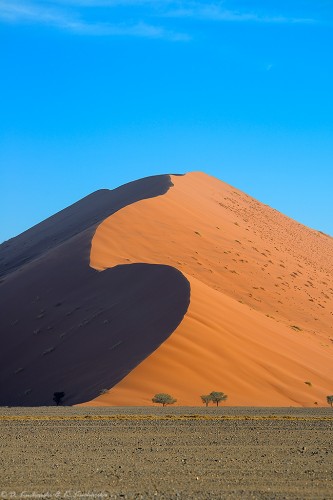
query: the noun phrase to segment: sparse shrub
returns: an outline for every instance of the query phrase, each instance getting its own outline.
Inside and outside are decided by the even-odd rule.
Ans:
[[[211,403],[212,399],[212,398],[210,394],[208,395],[202,395],[200,396],[202,401],[206,406],[207,408],[208,406],[210,401]]]
[[[105,389],[101,389],[100,394],[101,395],[107,394],[109,391],[109,389],[103,388]]]
[[[62,399],[64,398],[65,394],[65,392],[61,391],[59,392],[54,392],[53,399],[57,406],[62,403]]]
[[[228,396],[222,392],[220,392],[212,391],[210,394],[212,402],[216,403],[216,406],[219,406],[219,403],[225,401],[226,401]]]
[[[312,386],[312,383],[309,381],[305,381],[304,383],[310,387]]]
[[[327,403],[332,407],[333,405],[333,395],[328,395],[326,399],[327,399]]]
[[[152,398],[152,402],[162,404],[163,406],[163,407],[167,405],[173,404],[178,401],[171,396],[171,395],[164,393],[158,393]]]

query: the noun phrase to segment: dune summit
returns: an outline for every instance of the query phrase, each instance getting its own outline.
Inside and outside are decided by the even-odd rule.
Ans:
[[[302,225],[219,180],[199,172],[183,175],[166,175],[142,179],[113,190],[96,192],[17,237],[0,246],[1,271],[0,298],[3,310],[1,316],[0,405],[51,405],[54,391],[65,391],[64,404],[115,405],[147,405],[156,392],[172,393],[180,405],[200,405],[200,395],[216,390],[227,392],[229,405],[296,406],[326,405],[326,396],[333,392],[333,278],[333,238]]]

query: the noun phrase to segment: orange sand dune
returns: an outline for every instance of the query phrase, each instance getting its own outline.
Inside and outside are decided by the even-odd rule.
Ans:
[[[0,405],[32,406],[53,404],[52,398],[55,391],[65,391],[64,404],[113,405],[147,405],[156,392],[167,392],[176,397],[179,405],[201,405],[200,396],[214,390],[227,392],[229,405],[313,406],[326,404],[326,395],[333,393],[333,238],[298,223],[223,182],[202,173],[195,172],[182,176],[157,176],[133,182],[111,191],[103,190],[91,195],[0,246],[0,338]]]
[[[311,406],[316,402],[323,404],[332,386],[332,353],[315,340],[306,335],[301,338],[299,334],[225,295],[192,278],[191,282],[191,302],[189,310],[183,321],[176,331],[162,346],[143,362],[107,394],[88,404],[95,405],[143,405],[151,403],[151,395],[160,392],[170,393],[176,397],[180,405],[200,405],[199,395],[209,393],[213,390],[222,390],[229,395],[228,404],[237,405],[288,406],[292,405]],[[311,387],[304,383],[311,380]]]
[[[190,289],[188,281],[181,272],[170,266],[138,263],[129,265],[119,265],[100,273],[89,266],[91,240],[97,226],[109,215],[136,201],[164,194],[172,185],[170,177],[166,175],[152,177],[133,182],[111,191],[98,191],[0,246],[0,406],[36,406],[53,404],[53,393],[65,392],[64,404],[76,404],[90,400],[118,382],[167,339],[183,319],[189,305]]]
[[[189,309],[183,321],[169,339],[109,392],[89,403],[93,405],[135,405],[148,404],[155,392],[168,392],[178,399],[178,404],[193,405],[200,404],[199,396],[220,389],[229,395],[228,405],[304,405],[325,404],[325,396],[332,392],[333,356],[332,306],[333,288],[332,276],[333,250],[333,238],[305,227],[220,181],[201,173],[192,173],[182,177],[172,176],[173,187],[162,197],[140,201],[127,207],[105,220],[98,228],[93,238],[91,252],[91,267],[102,270],[120,263],[145,262],[172,265],[183,272],[191,284],[191,299]]]

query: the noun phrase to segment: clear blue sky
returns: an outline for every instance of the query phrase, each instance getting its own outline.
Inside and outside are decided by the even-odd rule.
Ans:
[[[305,224],[333,235],[333,0],[227,0],[223,1],[123,0],[0,0],[0,126],[1,212],[0,241],[8,239],[95,190],[115,187],[131,180],[154,174],[200,170],[220,178]]]

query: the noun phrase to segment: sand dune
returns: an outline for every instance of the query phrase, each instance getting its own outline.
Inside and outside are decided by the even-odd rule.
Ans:
[[[178,399],[178,404],[200,405],[200,395],[217,389],[229,394],[228,405],[314,406],[326,404],[326,395],[332,393],[333,357],[332,305],[333,301],[333,239],[298,223],[221,181],[197,172],[182,176],[158,176],[131,183],[115,190],[95,193],[0,247],[3,281],[0,286],[4,311],[1,328],[5,348],[0,357],[1,378],[5,383],[1,390],[1,404],[51,404],[53,390],[66,390],[66,404],[115,405],[151,405],[151,396],[157,392],[168,392]]]
[[[169,176],[157,176],[126,185],[112,192],[97,192],[25,233],[3,245],[3,277],[0,286],[1,313],[0,318],[1,345],[0,358],[0,405],[36,406],[53,404],[53,392],[65,391],[64,404],[80,403],[95,397],[118,382],[160,345],[175,329],[182,320],[189,303],[189,283],[180,271],[170,266],[138,263],[116,266],[100,274],[89,266],[90,245],[96,226],[92,221],[135,201],[150,196],[159,196],[172,186]],[[78,227],[74,222],[78,216]],[[89,213],[89,199],[92,205]]]
[[[216,179],[200,173],[192,173],[172,180],[174,187],[163,197],[143,201],[130,206],[104,221],[98,228],[92,241],[91,266],[101,270],[120,262],[132,262],[138,260],[145,262],[166,263],[182,271],[191,284],[191,301],[189,311],[175,333],[155,352],[108,393],[91,404],[147,404],[155,392],[169,392],[178,399],[179,404],[200,404],[199,396],[214,390],[222,390],[229,395],[228,404],[285,405],[309,405],[325,403],[325,395],[332,390],[332,351],[333,347],[332,314],[332,288],[333,239],[307,228]]]
[[[191,285],[191,302],[189,310],[183,321],[174,334],[155,352],[107,394],[92,403],[121,405],[142,404],[149,404],[151,395],[157,392],[168,392],[178,398],[178,404],[189,405],[200,405],[199,395],[209,393],[213,390],[222,390],[229,395],[228,404],[237,405],[287,406],[291,405],[310,406],[315,402],[324,403],[332,382],[332,353],[323,347],[312,338],[302,337],[291,329],[264,316],[260,313],[211,288],[194,278],[189,278]],[[311,387],[304,383],[311,380]]]

